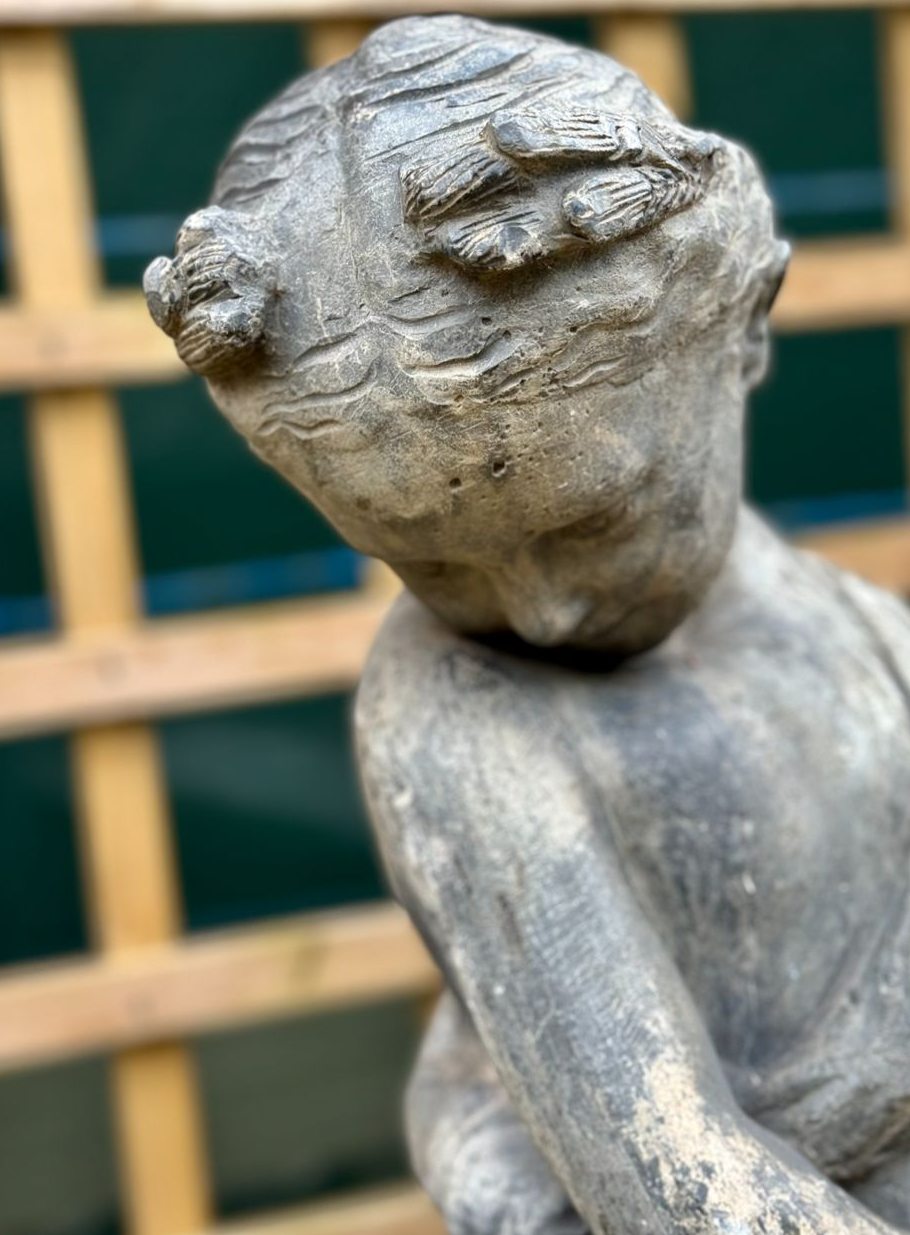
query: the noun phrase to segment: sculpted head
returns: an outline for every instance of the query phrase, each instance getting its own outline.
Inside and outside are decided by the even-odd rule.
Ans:
[[[699,601],[720,569],[732,538],[740,494],[742,415],[747,394],[765,368],[767,312],[782,276],[788,250],[775,238],[770,204],[751,158],[729,141],[683,128],[639,80],[606,57],[535,35],[456,16],[397,20],[373,34],[351,59],[301,79],[245,127],[219,172],[211,206],[190,217],[178,237],[175,260],[157,259],[145,277],[151,311],[189,365],[207,377],[214,400],[256,452],[303,492],[356,548],[390,562],[413,591],[452,625],[473,633],[512,629],[532,643],[637,652],[663,639]]]

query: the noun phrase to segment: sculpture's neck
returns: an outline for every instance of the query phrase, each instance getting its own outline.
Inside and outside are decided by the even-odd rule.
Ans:
[[[683,625],[678,633],[683,638],[693,637],[701,641],[710,637],[710,629],[715,621],[728,625],[731,615],[765,607],[774,594],[784,559],[792,553],[790,546],[760,515],[745,502],[741,502],[733,541],[720,573],[700,606]]]

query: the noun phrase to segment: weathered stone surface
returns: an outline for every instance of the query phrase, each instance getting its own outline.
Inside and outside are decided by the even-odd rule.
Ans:
[[[410,1086],[408,1122],[416,1169],[456,1235],[759,1235],[866,1235],[910,1227],[910,624],[902,604],[788,546],[741,504],[742,419],[748,392],[765,370],[767,313],[787,263],[762,182],[749,156],[724,138],[689,131],[632,75],[605,57],[530,34],[454,16],[396,21],[374,34],[352,59],[299,80],[242,131],[219,172],[212,205],[187,221],[173,261],[158,259],[147,275],[151,311],[252,448],[316,504],[355,547],[389,561],[408,586],[376,643],[358,698],[357,732],[364,787],[390,882],[440,962],[449,984]]]

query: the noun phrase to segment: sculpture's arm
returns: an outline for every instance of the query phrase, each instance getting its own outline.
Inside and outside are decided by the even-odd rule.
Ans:
[[[592,805],[558,747],[559,738],[535,713],[533,701],[471,675],[455,690],[390,657],[391,682],[373,671],[359,701],[361,766],[370,807],[393,884],[467,1004],[476,1028],[518,1112],[594,1233],[615,1235],[722,1232],[726,1235],[868,1235],[890,1230],[778,1140],[748,1121],[736,1105],[688,992],[628,887],[616,848],[592,829]],[[428,708],[425,701],[441,684],[449,689]]]
[[[586,1235],[587,1227],[574,1211],[564,1188],[556,1179],[513,1107],[463,1007],[451,992],[444,993],[422,1046],[408,1091],[406,1122],[411,1159],[417,1176],[442,1213],[449,1235]]]
[[[895,1136],[904,1123],[910,1095],[910,867],[905,856],[902,868],[893,868],[889,882],[883,885],[866,933],[857,935],[843,954],[841,971],[830,987],[828,996],[787,1054],[775,1059],[773,1068],[762,1072],[725,1068],[741,1106],[763,1124],[799,1146],[825,1174],[850,1181],[863,1178],[895,1148]],[[910,615],[905,604],[808,553],[792,550],[806,579],[816,579],[819,593],[836,596],[842,623],[852,615],[867,640],[866,658],[871,667],[877,660],[894,683],[890,714],[895,725],[907,714],[906,702],[910,697]],[[909,1171],[902,1187],[910,1205]]]
[[[798,1142],[812,1161],[828,1174],[848,1179],[862,1178],[875,1166],[901,1126],[910,1096],[910,1012],[906,995],[910,986],[910,881],[905,874],[889,897],[883,894],[877,917],[875,937],[852,960],[833,990],[830,1007],[821,1009],[815,1031],[808,1031],[790,1054],[776,1061],[771,1076],[752,1075],[747,1069],[731,1077],[740,1105],[777,1133]]]

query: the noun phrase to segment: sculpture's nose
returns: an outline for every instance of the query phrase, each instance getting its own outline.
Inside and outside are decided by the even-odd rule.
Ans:
[[[591,603],[585,598],[568,598],[558,603],[523,608],[509,615],[510,624],[517,634],[528,643],[540,647],[557,647],[569,643],[591,611]]]
[[[214,206],[191,215],[178,233],[175,258],[157,257],[146,270],[143,285],[150,313],[157,325],[175,340],[178,353],[187,366],[206,377],[224,380],[252,366],[264,341],[266,308],[274,287],[266,272],[266,264],[257,257],[259,247],[255,234],[242,217]]]
[[[504,571],[497,582],[500,599],[511,628],[528,643],[541,647],[556,647],[570,642],[582,624],[592,611],[594,602],[591,597],[562,588],[557,580],[550,580],[532,567],[523,569],[520,561],[513,570]]]

